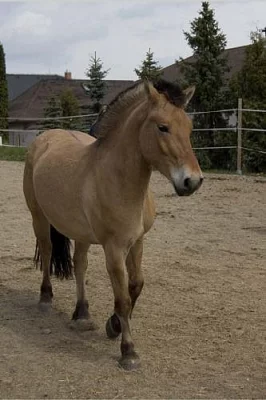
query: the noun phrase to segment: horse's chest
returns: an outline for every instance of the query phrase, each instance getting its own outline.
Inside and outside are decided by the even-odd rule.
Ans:
[[[90,219],[90,223],[100,242],[105,242],[108,237],[112,237],[121,238],[123,241],[132,243],[136,241],[139,237],[143,235],[144,231],[143,209],[133,211],[120,207],[112,207],[114,208],[99,206],[99,203],[97,207],[91,209],[92,213],[92,218]]]

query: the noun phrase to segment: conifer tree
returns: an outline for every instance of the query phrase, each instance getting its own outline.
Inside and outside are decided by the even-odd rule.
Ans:
[[[153,51],[152,53],[150,47],[147,53],[146,52],[146,57],[142,62],[141,66],[139,68],[135,68],[135,72],[139,79],[147,79],[154,83],[158,81],[162,74],[162,68],[159,64],[158,66],[158,61],[154,61],[154,55]]]
[[[43,131],[44,130],[62,128],[62,120],[55,118],[62,117],[62,109],[61,104],[59,99],[57,99],[53,96],[48,100],[47,105],[44,110],[44,118],[49,118],[41,123]],[[48,119],[51,118],[53,119]]]
[[[79,104],[77,99],[74,95],[72,91],[68,89],[65,89],[61,94],[60,99],[60,103],[62,111],[62,116],[65,117],[78,116],[79,114]],[[65,129],[80,130],[80,128],[81,122],[79,118],[68,118],[62,120],[62,127]]]
[[[210,8],[208,1],[203,1],[199,16],[192,21],[190,32],[184,32],[185,37],[193,52],[194,59],[192,63],[187,62],[181,58],[177,63],[181,66],[181,70],[184,76],[184,82],[186,86],[192,84],[196,85],[196,91],[190,106],[190,110],[197,111],[203,111],[218,110],[225,107],[226,94],[224,78],[226,70],[228,71],[227,61],[223,54],[226,44],[226,37],[221,31],[215,18],[214,10]],[[221,151],[207,151],[203,150],[198,153],[199,160],[203,168],[221,168],[227,166],[228,157],[228,153]],[[212,131],[206,132],[198,132],[193,134],[193,142],[196,147],[203,147],[214,146],[224,141],[228,144],[227,140],[231,140],[230,137],[225,138],[224,132],[220,135]],[[225,127],[227,122],[220,113],[210,113],[195,116],[193,122],[195,128],[212,128]]]
[[[86,72],[86,76],[90,79],[86,84],[89,90],[89,95],[92,102],[91,108],[93,112],[98,113],[102,106],[102,101],[105,95],[107,86],[104,80],[108,74],[109,70],[103,70],[103,64],[100,58],[97,58],[96,51],[94,55],[90,60],[90,65]]]
[[[258,29],[250,35],[251,41],[251,45],[246,48],[246,56],[242,70],[232,78],[231,85],[232,93],[236,103],[238,98],[242,98],[243,102],[243,108],[248,109],[266,110],[266,39]],[[243,164],[244,169],[254,172],[266,172],[266,155],[261,153],[244,151],[243,156]],[[262,150],[266,150],[266,132],[243,131],[243,146],[248,148]],[[258,129],[262,129],[266,130],[266,113],[252,112],[243,112],[243,128]]]

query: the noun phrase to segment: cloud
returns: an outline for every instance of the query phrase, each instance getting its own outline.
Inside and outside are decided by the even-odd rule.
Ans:
[[[16,15],[12,15],[12,17],[1,26],[0,31],[1,37],[7,53],[12,57],[17,57],[24,56],[24,58],[28,57],[35,52],[35,59],[36,57],[36,51],[46,44],[45,43],[50,35],[50,31],[52,23],[52,19],[50,17],[34,12],[26,10]]]
[[[68,7],[63,9],[58,5],[51,10],[51,5],[45,11],[39,10],[34,11],[25,7],[21,12],[14,15],[0,27],[0,31],[1,35],[4,39],[8,39],[12,38],[27,43],[40,40],[43,42],[48,41],[53,45],[55,41],[59,40],[63,43],[65,41],[69,43],[81,38],[84,34],[88,40],[93,39],[105,38],[108,33],[108,28],[105,23],[101,23],[100,17],[96,19],[91,16],[88,18],[87,12],[82,13],[82,7],[76,12],[76,7],[72,4]],[[27,3],[29,8],[31,8],[31,3]]]
[[[142,18],[149,17],[154,14],[154,9],[151,3],[147,4],[138,3],[133,6],[120,8],[117,14],[119,18],[124,19],[137,19]]]
[[[76,4],[70,3],[56,4],[48,2],[48,6],[29,3],[22,4],[20,7],[16,7],[6,20],[0,27],[0,36],[4,46],[7,58],[7,68],[13,67],[18,72],[27,72],[22,70],[18,71],[18,67],[28,69],[29,74],[34,72],[33,67],[37,65],[42,68],[42,73],[60,66],[65,65],[71,66],[71,59],[77,45],[85,39],[86,39],[89,52],[89,43],[105,39],[108,35],[108,27],[105,20],[105,15],[103,12],[102,17],[96,19],[92,12],[88,18],[88,8],[84,5],[80,5],[78,13]],[[0,13],[2,8],[0,2]]]
[[[188,46],[182,31],[190,31],[190,22],[196,17],[201,6],[199,1],[141,0],[126,1],[118,0],[113,1],[102,0],[100,1],[79,1],[73,2],[45,1],[41,2],[33,1],[21,3],[4,3],[0,1],[0,39],[3,43],[6,55],[7,69],[8,73],[47,73],[47,72],[63,74],[66,68],[72,71],[73,78],[83,78],[91,56],[97,51],[97,55],[102,59],[105,69],[111,68],[108,79],[135,79],[134,67],[140,65],[150,47],[154,54],[154,58],[164,66],[172,64],[177,59],[191,55],[191,50]],[[241,1],[210,0],[211,7],[215,9],[215,15],[220,27],[227,36],[228,46],[233,47],[249,43],[249,32],[257,26],[261,28],[265,26],[266,1],[255,0],[251,2]]]

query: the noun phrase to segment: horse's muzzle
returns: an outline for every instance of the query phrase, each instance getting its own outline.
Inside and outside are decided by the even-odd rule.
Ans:
[[[175,190],[178,196],[188,196],[192,194],[197,190],[199,189],[202,184],[204,178],[201,176],[197,178],[193,177],[194,178],[189,177],[185,178],[182,184],[183,185],[177,185],[174,181],[173,183]]]

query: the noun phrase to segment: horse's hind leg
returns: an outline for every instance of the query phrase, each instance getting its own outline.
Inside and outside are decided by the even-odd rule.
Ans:
[[[50,238],[50,225],[39,206],[35,196],[33,184],[33,168],[30,159],[27,159],[25,165],[23,181],[23,189],[26,202],[32,216],[32,222],[34,231],[37,241],[35,257],[37,257],[36,262],[40,259],[43,272],[43,278],[41,286],[40,303],[41,308],[46,309],[51,304],[53,295],[52,291],[52,287],[50,279],[50,263],[52,252],[52,246]]]
[[[135,305],[136,301],[140,294],[142,290],[144,283],[143,275],[141,265],[143,250],[143,238],[141,238],[132,246],[127,257],[126,261],[126,265],[128,273],[129,282],[128,283],[129,294],[131,298],[131,311],[130,318],[132,315],[133,309]],[[108,337],[113,338],[118,337],[121,332],[121,327],[119,319],[115,313],[108,320],[106,326],[106,330]]]
[[[49,308],[52,302],[53,293],[50,278],[50,265],[52,253],[52,244],[50,238],[50,225],[42,213],[38,215],[33,215],[33,226],[34,230],[37,240],[37,245],[40,256],[41,263],[41,267],[43,272],[43,277],[41,286],[40,291],[40,298],[39,305],[40,309],[45,310]]]
[[[74,264],[74,270],[76,282],[77,297],[77,301],[76,305],[75,310],[72,317],[73,320],[78,321],[82,323],[80,326],[84,329],[88,330],[92,330],[96,329],[96,325],[91,321],[88,307],[88,301],[86,297],[85,288],[85,276],[87,268],[88,262],[87,257],[87,253],[90,245],[87,243],[83,243],[75,242],[75,249],[73,258]]]

